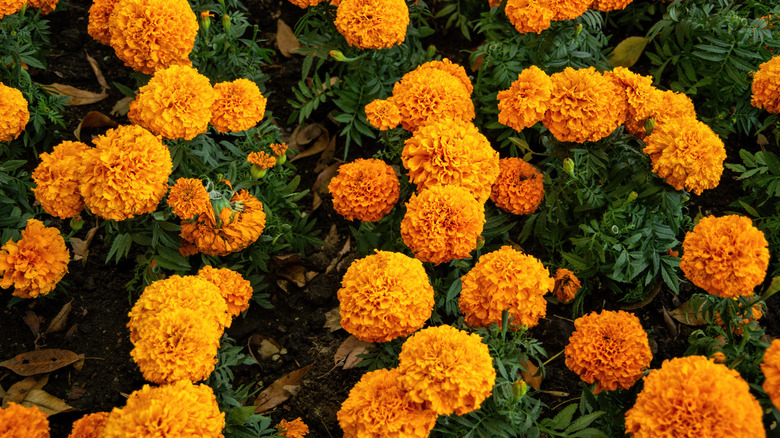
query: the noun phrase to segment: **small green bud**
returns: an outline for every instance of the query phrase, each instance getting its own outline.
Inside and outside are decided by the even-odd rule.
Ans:
[[[211,22],[210,17],[214,17],[212,13],[208,11],[203,11],[200,15],[200,23],[205,32],[208,32]]]
[[[437,48],[433,45],[429,45],[426,50],[426,58],[428,59],[432,59],[435,55],[437,51]]]
[[[231,26],[231,20],[229,15],[226,14],[222,16],[222,24],[225,31],[229,31]]]
[[[80,215],[77,215],[72,218],[71,219],[69,224],[72,230],[74,231],[78,231],[82,228],[84,224],[84,220],[83,219]]]
[[[647,136],[651,135],[656,125],[655,120],[651,117],[650,117],[645,120],[644,126],[646,133]]]
[[[277,163],[277,165],[282,165],[287,161],[287,157],[286,152],[276,157]]]
[[[260,179],[264,177],[267,173],[268,169],[264,168],[260,168],[260,167],[256,165],[252,165],[250,172],[251,176],[256,179]]]
[[[579,36],[583,29],[583,27],[582,23],[578,23],[576,27],[575,36]]]
[[[480,235],[477,239],[477,243],[476,250],[481,250],[485,243],[485,238]]]
[[[633,191],[629,194],[629,195],[628,199],[626,203],[630,203],[637,199],[638,197],[638,196],[637,192]]]
[[[342,62],[346,60],[345,56],[341,51],[337,50],[332,50],[328,53],[333,59],[339,62]]]
[[[513,383],[512,390],[513,388],[514,401],[517,402],[521,400],[524,397],[528,390],[528,384],[523,380],[518,380]]]
[[[575,177],[574,168],[574,161],[569,158],[565,158],[563,162],[563,169],[573,178]]]

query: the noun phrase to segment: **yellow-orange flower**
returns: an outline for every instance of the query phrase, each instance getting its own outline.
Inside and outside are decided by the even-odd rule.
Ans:
[[[674,119],[685,117],[691,119],[696,119],[696,113],[693,102],[687,95],[669,90],[665,91],[656,90],[653,91],[650,104],[652,109],[651,116],[654,118],[656,125],[665,123]]]
[[[661,92],[652,86],[653,77],[636,74],[624,67],[616,67],[611,71],[605,72],[604,76],[616,83],[621,91],[621,98],[624,98],[627,104],[626,109],[627,109],[625,125],[627,130],[631,133],[637,135],[644,136],[645,132],[644,123],[648,117],[655,117],[656,108],[655,103]]]
[[[51,292],[68,271],[68,264],[70,256],[64,240],[57,228],[45,227],[41,221],[34,219],[29,219],[25,228],[21,233],[21,239],[16,242],[9,239],[0,249],[0,287],[5,288],[15,287],[13,295],[23,298],[34,298],[40,295],[45,295]]]
[[[550,276],[548,269],[535,257],[521,253],[508,246],[502,246],[499,250],[483,255],[475,266],[461,279],[462,285],[459,301],[460,310],[465,316],[466,323],[473,327],[485,327],[493,323],[501,324],[503,310],[508,311],[512,319],[510,324],[512,329],[517,329],[521,326],[532,327],[536,326],[540,318],[545,317],[547,301],[542,296],[552,290],[555,282]]]
[[[179,178],[169,192],[167,201],[174,214],[183,219],[187,220],[191,219],[200,214],[206,213],[211,209],[211,205],[208,192],[200,179],[192,178]]]
[[[192,64],[188,57],[193,48],[198,29],[197,17],[186,0],[123,0],[115,3],[109,18],[110,45],[113,47],[118,58],[131,68],[152,76],[155,71],[177,65],[190,66]],[[210,108],[210,104],[204,108]]]
[[[505,8],[505,12],[510,22],[516,29],[520,33],[539,33],[550,27],[555,14],[549,1],[545,0],[507,0]]]
[[[183,380],[172,384],[156,387],[146,385],[131,394],[123,408],[114,408],[110,414],[103,433],[103,438],[144,438],[153,436],[180,437],[204,437],[223,438],[222,430],[225,426],[225,414],[220,411],[212,389],[204,384],[195,385],[189,381]]]
[[[287,144],[285,143],[273,143],[269,146],[273,152],[276,156],[281,156],[285,155],[288,148]]]
[[[552,82],[549,76],[536,66],[531,66],[520,73],[509,89],[499,91],[497,97],[499,101],[498,105],[499,111],[498,119],[500,123],[519,131],[532,126],[543,119],[548,107],[552,89]]]
[[[84,202],[78,187],[78,171],[81,154],[90,149],[85,143],[65,141],[53,148],[53,152],[40,154],[41,161],[32,173],[32,178],[36,185],[33,190],[36,199],[40,202],[42,207],[48,214],[64,219],[74,217],[84,209]]]
[[[579,375],[582,380],[588,383],[597,383],[594,394],[605,390],[628,389],[641,377],[643,372],[650,364],[652,357],[647,334],[636,316],[628,312],[602,310],[601,313],[592,312],[575,320],[575,328],[565,349],[566,366]]]
[[[338,170],[338,175],[330,181],[328,189],[333,197],[333,206],[337,213],[343,216],[348,220],[359,220],[365,222],[375,222],[380,220],[391,211],[398,200],[400,195],[400,182],[393,169],[382,160],[374,159],[358,159],[353,162],[341,165]]]
[[[327,0],[289,0],[291,3],[301,8],[306,8],[311,6],[315,6]]]
[[[536,170],[532,165],[517,157],[500,159],[499,164],[500,172],[492,187],[490,198],[499,208],[512,214],[521,215],[534,213],[544,198],[543,175]]]
[[[550,101],[543,123],[559,141],[582,143],[586,141],[596,141],[609,135],[624,121],[627,112],[625,94],[616,83],[598,72],[592,67],[576,70],[568,67],[562,72],[553,74],[551,78],[553,85]]]
[[[71,432],[68,436],[68,438],[100,438],[103,430],[108,419],[109,412],[97,412],[99,413],[88,414],[77,420],[73,423]]]
[[[422,402],[415,402],[399,384],[399,373],[397,369],[379,369],[363,375],[358,383],[351,389],[348,397],[342,404],[337,416],[345,438],[427,438],[436,422],[437,414],[423,406]]]
[[[397,126],[401,123],[401,116],[399,108],[395,105],[391,99],[382,100],[377,99],[366,105],[365,110],[367,119],[372,126],[380,130],[386,130],[391,129]]]
[[[763,385],[763,389],[770,398],[775,407],[780,408],[780,339],[774,339],[770,346],[765,352],[761,369],[765,377]]]
[[[303,421],[300,417],[299,417],[294,420],[289,422],[286,420],[281,420],[279,424],[275,427],[281,436],[288,438],[302,438],[306,436],[309,432],[309,428]]]
[[[25,407],[20,404],[10,402],[6,408],[0,408],[0,437],[7,438],[47,438],[50,436],[49,431],[49,423],[46,414],[35,406],[29,407]]]
[[[28,5],[34,8],[40,8],[40,14],[45,15],[55,10],[59,0],[29,0]]]
[[[28,103],[19,89],[8,87],[0,82],[0,142],[6,142],[17,138],[24,129],[29,120],[30,115],[28,108]],[[1,6],[0,5],[0,19],[3,15]],[[25,3],[23,2],[19,4],[19,9]],[[15,11],[9,12],[14,13]]]
[[[341,0],[338,6],[335,22],[336,28],[344,37],[349,45],[362,49],[374,49],[389,48],[405,41],[406,32],[409,21],[409,10],[404,0]]]
[[[25,0],[0,0],[0,18],[1,20],[4,16],[13,14],[19,11],[25,3]],[[0,99],[0,102],[2,102],[2,99]]]
[[[115,7],[119,0],[94,0],[89,10],[88,29],[88,34],[97,41],[105,45],[110,45],[111,37],[109,27],[109,19]]]
[[[562,303],[566,303],[574,299],[581,286],[580,281],[572,271],[564,268],[560,268],[556,270],[555,278],[555,283],[553,293],[557,300]]]
[[[702,218],[692,231],[686,234],[683,244],[683,255],[679,265],[686,277],[696,285],[711,294],[727,298],[751,295],[754,288],[763,281],[767,270],[769,259],[768,243],[763,233],[754,226],[749,218],[736,215],[730,215],[718,218],[710,216]]]
[[[252,128],[262,119],[266,108],[267,100],[261,93],[257,85],[250,80],[241,78],[234,81],[217,83],[213,88],[216,98],[211,108],[212,113],[210,123],[217,131],[224,133],[229,131],[238,132]]]
[[[404,242],[412,251],[418,260],[438,264],[468,257],[470,252],[476,248],[478,240],[485,224],[484,205],[475,199],[466,189],[456,186],[434,186],[413,195],[407,204],[407,211],[401,223],[401,234]]]
[[[756,107],[765,109],[770,113],[780,113],[780,56],[776,56],[769,60],[759,65],[759,70],[753,75],[751,104]]]
[[[625,9],[627,5],[633,2],[633,0],[593,0],[591,8],[599,11],[606,12]]]
[[[403,344],[399,357],[398,378],[402,387],[414,402],[423,403],[438,415],[463,414],[479,409],[482,402],[491,395],[496,376],[488,348],[479,335],[462,331],[450,326],[445,325],[423,329],[412,336]]]
[[[473,86],[463,66],[454,63],[444,57],[441,61],[433,60],[420,65],[418,68],[419,71],[424,71],[427,69],[434,69],[443,71],[450,74],[456,78],[462,83],[469,94],[473,93]]]
[[[409,335],[423,326],[431,315],[434,302],[434,292],[424,268],[420,261],[398,253],[383,251],[352,262],[344,276],[338,294],[340,304],[341,326],[349,333],[366,342],[386,342],[396,338]]]
[[[644,387],[638,396],[634,406],[626,413],[626,432],[637,438],[678,437],[748,438],[760,438],[766,436],[762,421],[762,410],[758,402],[750,392],[749,385],[740,376],[738,372],[702,356],[689,356],[664,361],[660,369],[651,372],[644,380]]]
[[[555,13],[552,19],[555,21],[575,19],[585,13],[591,5],[594,0],[546,0],[549,1],[550,7]]]
[[[205,266],[198,272],[198,276],[204,278],[215,285],[219,288],[222,296],[226,301],[229,314],[234,317],[239,315],[244,311],[249,308],[249,303],[253,294],[253,289],[249,281],[245,279],[240,273],[227,268],[222,268],[216,269],[210,266]]]
[[[138,126],[126,125],[107,131],[105,135],[98,137],[94,140],[95,148],[91,148],[80,154],[82,161],[79,170],[79,190],[85,204],[92,213],[105,219],[122,220],[154,211],[168,190],[167,180],[172,170],[172,162],[169,150],[162,142],[161,138]]]
[[[277,162],[275,157],[263,151],[257,152],[251,152],[247,157],[247,161],[252,164],[262,169],[267,169],[275,166]]]
[[[142,87],[131,104],[128,116],[130,121],[166,138],[191,140],[196,136],[207,131],[212,114],[211,109],[217,95],[211,86],[208,78],[200,74],[192,67],[175,65],[157,71],[147,85]]]

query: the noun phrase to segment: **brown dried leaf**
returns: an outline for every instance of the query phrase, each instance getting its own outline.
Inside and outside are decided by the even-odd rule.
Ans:
[[[278,273],[279,276],[286,279],[291,281],[299,287],[301,288],[305,286],[306,284],[305,270],[303,266],[299,265],[286,265],[282,271]]]
[[[313,363],[307,366],[287,374],[278,379],[267,388],[260,393],[254,403],[254,406],[256,406],[255,413],[262,413],[275,407],[283,403],[296,392],[299,388],[303,378],[308,371],[313,367]]]
[[[707,323],[702,314],[702,308],[706,301],[707,300],[698,300],[692,299],[685,302],[679,307],[668,313],[679,322],[684,324],[693,326],[704,325]]]
[[[319,172],[325,169],[333,161],[335,154],[336,137],[333,137],[329,142],[327,147],[322,153],[315,167],[314,172]]]
[[[269,338],[259,334],[253,334],[248,340],[248,344],[250,352],[256,352],[261,359],[267,359],[271,358],[275,355],[281,353],[282,348],[278,342],[271,338]],[[259,362],[254,354],[253,355],[254,359]]]
[[[11,359],[0,362],[0,367],[4,367],[9,369],[19,375],[24,376],[29,376],[51,372],[74,363],[85,357],[68,350],[56,349],[41,349],[20,354]]]
[[[668,331],[672,336],[676,337],[678,332],[678,328],[677,324],[667,310],[665,306],[663,306],[662,309],[664,322]]]
[[[125,116],[129,111],[131,102],[134,100],[134,97],[128,97],[126,96],[116,102],[110,111],[109,114],[113,116]]]
[[[336,224],[334,222],[329,230],[328,235],[324,239],[324,244],[322,247],[323,250],[333,247],[337,244],[340,238]]]
[[[284,57],[291,58],[301,46],[293,31],[290,26],[285,23],[282,19],[277,19],[277,26],[276,41],[280,52]]]
[[[314,192],[313,197],[312,208],[311,213],[312,213],[318,209],[321,205],[322,204],[322,200],[319,194]]]
[[[74,257],[74,261],[82,260],[82,265],[86,265],[86,261],[89,253],[89,247],[94,237],[98,228],[94,227],[88,231],[84,240],[72,237],[69,240],[73,249]]]
[[[52,89],[57,93],[63,96],[71,98],[66,103],[71,106],[87,105],[98,102],[108,97],[108,94],[104,92],[98,93],[94,93],[89,91],[83,90],[67,85],[56,83],[45,85],[42,86],[45,88]]]
[[[118,123],[102,113],[97,111],[91,111],[85,115],[74,132],[75,137],[81,142],[81,132],[82,128],[101,128],[108,127],[113,128],[118,126]]]
[[[65,412],[74,412],[76,409],[70,406],[62,400],[40,389],[34,389],[29,392],[22,405],[26,407],[30,407],[35,406],[42,411],[48,416]]]
[[[336,366],[342,366],[343,370],[347,370],[355,367],[361,360],[358,355],[365,353],[369,347],[375,345],[372,343],[363,341],[352,335],[344,340],[337,350],[334,356],[334,359]]]
[[[11,386],[3,397],[2,402],[2,407],[7,408],[8,404],[12,402],[19,404],[23,402],[31,390],[36,389],[40,389],[48,382],[49,374],[43,374],[27,377]]]
[[[281,266],[293,263],[300,263],[300,255],[296,253],[291,254],[279,255],[275,255],[271,258],[277,266]]]
[[[292,161],[318,154],[326,149],[329,143],[330,137],[329,133],[316,124],[312,124],[307,126],[299,132],[296,138],[296,144],[303,145],[309,144],[316,140],[312,146],[306,149],[301,151],[289,159]]]
[[[6,393],[6,392],[3,388],[1,384],[0,387],[0,397],[5,397]]]
[[[524,381],[529,385],[535,389],[539,391],[541,385],[542,379],[541,373],[537,374],[539,369],[530,359],[524,362],[522,360],[519,364],[527,370],[521,370],[521,375]]]
[[[64,337],[66,341],[67,340],[71,340],[76,333],[78,328],[78,324],[76,322],[66,333]]]
[[[325,169],[319,173],[312,187],[312,192],[322,194],[328,193],[328,186],[332,178],[338,174],[338,169],[342,163],[340,162],[336,162]]]
[[[25,316],[23,320],[30,329],[37,340],[40,335],[40,326],[44,319],[43,317],[38,317],[32,310],[27,310]]]
[[[99,84],[102,88],[102,91],[105,92],[109,87],[103,74],[96,60],[93,58],[85,51],[86,57],[94,73]]]
[[[83,386],[73,385],[70,390],[69,394],[68,395],[68,400],[77,400],[83,396],[86,392],[86,390]]]
[[[327,328],[331,333],[337,330],[342,329],[341,323],[340,312],[340,307],[336,307],[326,312],[325,317],[326,320],[323,328]]]
[[[46,333],[50,333],[57,332],[61,330],[65,327],[66,322],[70,312],[71,312],[73,299],[63,306],[59,312],[51,322],[45,332]]]

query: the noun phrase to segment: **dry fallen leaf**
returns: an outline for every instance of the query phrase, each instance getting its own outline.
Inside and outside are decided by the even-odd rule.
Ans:
[[[276,41],[280,52],[284,57],[291,58],[301,46],[293,31],[290,26],[286,24],[282,19],[277,19],[277,26]]]
[[[106,92],[96,93],[84,90],[81,90],[71,86],[57,83],[53,83],[51,84],[41,84],[46,89],[52,89],[57,93],[63,96],[71,98],[66,103],[71,106],[87,105],[98,102],[109,96]]]
[[[68,400],[77,400],[83,396],[86,392],[86,390],[83,386],[73,385],[70,389],[69,393],[68,394]]]
[[[327,147],[322,153],[319,158],[317,164],[315,165],[314,172],[317,173],[325,169],[333,161],[335,154],[336,137],[333,137],[329,142]]]
[[[41,374],[50,372],[77,362],[85,357],[68,350],[56,349],[42,349],[20,354],[11,359],[0,362],[0,367],[4,367],[9,369],[15,373],[22,376],[31,376],[37,374]]]
[[[272,258],[273,262],[278,266],[286,265],[293,263],[300,263],[300,255],[296,253],[291,253],[293,254],[275,255]]]
[[[665,306],[662,306],[663,318],[668,332],[676,338],[678,331],[678,327],[676,323],[670,314],[667,310]]]
[[[286,265],[282,271],[278,272],[278,276],[293,282],[295,284],[300,288],[304,287],[306,285],[306,281],[305,270],[303,266],[299,265]]]
[[[37,340],[40,336],[40,326],[44,319],[43,317],[36,315],[32,310],[27,310],[23,320],[30,329]]]
[[[30,376],[12,385],[2,399],[2,407],[7,408],[8,404],[12,402],[19,404],[23,402],[31,390],[36,389],[41,389],[48,382],[49,374],[42,374],[40,375]]]
[[[93,58],[85,51],[86,57],[95,75],[98,82],[101,87],[104,93],[109,87],[103,74],[96,60]]]
[[[40,389],[34,389],[29,391],[27,396],[21,404],[26,407],[30,407],[35,406],[42,411],[48,416],[65,412],[74,412],[76,409],[70,406],[62,400]]]
[[[342,366],[343,370],[347,370],[355,367],[361,360],[358,356],[366,352],[368,348],[374,345],[373,343],[363,341],[352,335],[344,340],[337,350],[334,356],[334,361],[337,366]]]
[[[134,97],[128,97],[126,96],[116,102],[110,111],[109,114],[113,116],[125,116],[129,111],[129,107],[131,103],[134,99]]]
[[[316,140],[312,146],[302,151],[290,158],[290,161],[294,161],[303,158],[318,154],[327,148],[330,140],[330,136],[328,132],[316,124],[312,124],[301,130],[296,137],[296,141],[298,145],[305,145],[311,143]]]
[[[83,118],[74,132],[74,134],[77,140],[81,141],[81,132],[82,128],[102,128],[106,127],[111,128],[117,127],[118,123],[102,113],[97,111],[90,111]]]
[[[643,52],[650,38],[634,36],[632,37],[628,37],[619,43],[618,44],[609,55],[608,60],[613,67],[617,67],[619,66],[628,68],[632,66],[636,63]]]
[[[98,228],[94,227],[88,231],[85,239],[84,240],[72,237],[68,239],[73,249],[73,260],[75,261],[82,260],[82,265],[86,265],[86,261],[89,253],[89,246],[91,243]]]
[[[341,166],[342,162],[336,162],[325,169],[319,173],[312,187],[312,192],[323,194],[328,193],[328,186],[332,178],[336,176],[338,172],[338,168]]]
[[[50,333],[57,332],[63,329],[67,321],[68,316],[71,312],[73,299],[64,305],[55,317],[50,323],[45,333]]]
[[[258,354],[261,359],[267,359],[271,358],[275,355],[283,354],[281,345],[273,339],[259,334],[253,334],[248,340],[248,349],[257,363],[259,363],[259,359],[255,356],[254,351]]]
[[[276,380],[267,388],[260,393],[254,403],[254,406],[256,406],[255,413],[262,413],[275,407],[283,403],[299,389],[303,378],[308,371],[313,367],[313,363],[307,366],[287,374]]]
[[[336,307],[326,312],[325,316],[326,320],[325,321],[324,328],[327,328],[331,333],[337,330],[342,329],[341,323],[340,312],[340,307]]]
[[[684,324],[693,326],[704,325],[707,323],[702,314],[702,308],[706,301],[707,300],[698,300],[692,299],[685,302],[679,307],[668,313],[679,322]]]
[[[521,374],[524,381],[529,385],[535,389],[539,391],[541,385],[542,379],[541,373],[537,374],[539,368],[530,360],[523,362],[521,360],[520,365],[527,370],[521,370]]]

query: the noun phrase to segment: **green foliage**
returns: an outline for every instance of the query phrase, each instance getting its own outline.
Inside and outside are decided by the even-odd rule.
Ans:
[[[434,16],[437,19],[445,19],[445,29],[449,29],[457,28],[466,39],[471,40],[471,33],[474,28],[473,17],[479,16],[482,11],[486,11],[489,7],[487,0],[483,1],[463,0],[444,0],[440,3],[444,5],[438,10]]]
[[[18,231],[26,226],[27,220],[34,217],[33,213],[34,209],[31,205],[32,183],[29,173],[24,168],[25,160],[8,160],[0,163],[0,229],[2,229],[2,236],[0,236],[0,245],[12,237],[20,237]]]

